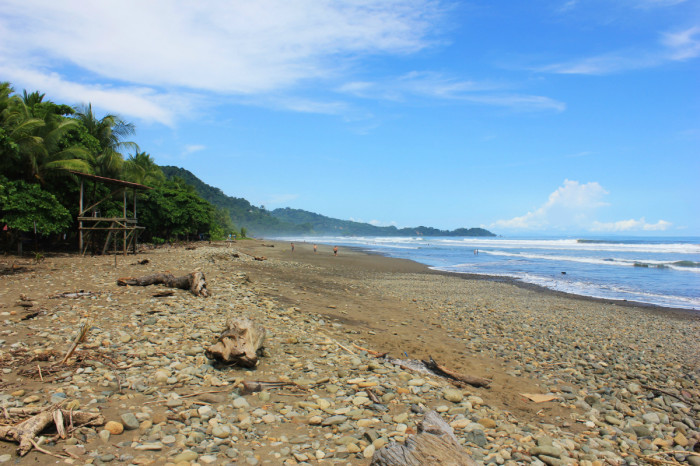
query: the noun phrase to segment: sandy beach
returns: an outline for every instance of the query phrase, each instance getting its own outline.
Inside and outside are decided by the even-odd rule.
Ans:
[[[673,464],[700,464],[700,317],[697,313],[575,297],[502,281],[433,272],[423,265],[342,248],[336,258],[330,246],[296,243],[293,253],[289,243],[247,240],[231,243],[201,244],[145,250],[131,257],[106,256],[55,255],[40,262],[8,256],[0,259],[0,406],[6,409],[45,407],[61,402],[77,410],[102,413],[110,426],[80,427],[61,440],[46,432],[41,449],[67,457],[63,460],[35,450],[18,461],[24,464],[368,464],[374,452],[391,441],[405,441],[428,410],[436,410],[453,427],[462,447],[481,464]],[[266,352],[255,369],[214,367],[203,350],[217,341],[228,316],[246,315],[267,330]],[[166,297],[152,296],[163,287],[117,287],[116,280],[167,271],[177,276],[194,271],[204,272],[211,297],[201,299],[181,289]],[[361,348],[403,359],[433,359],[454,371],[491,380],[489,388],[457,388],[444,378],[412,371],[367,352]],[[242,395],[241,381],[292,381],[296,384]],[[90,331],[66,365],[60,364],[81,324],[89,321]],[[0,462],[16,462],[16,443],[1,441]],[[80,290],[95,294],[75,298],[51,298],[56,294]],[[549,401],[535,402],[523,394],[548,395]],[[23,420],[6,415],[0,427]],[[21,293],[32,307],[19,305]]]

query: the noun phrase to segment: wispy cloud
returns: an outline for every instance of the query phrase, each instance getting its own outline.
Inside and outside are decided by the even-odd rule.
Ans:
[[[646,231],[664,231],[669,229],[672,225],[672,223],[662,220],[652,224],[646,222],[645,218],[643,217],[638,220],[632,219],[606,223],[595,221],[590,231],[611,232]]]
[[[662,34],[657,45],[649,49],[635,49],[621,50],[595,56],[550,64],[536,68],[536,71],[551,73],[564,74],[606,75],[625,71],[659,66],[672,61],[685,61],[700,56],[700,39],[696,36],[700,35],[700,27],[696,26],[676,32]]]
[[[206,146],[202,145],[193,144],[191,145],[186,145],[183,150],[183,155],[189,155],[193,153],[200,152],[206,149]]]
[[[77,104],[91,102],[95,107],[108,109],[112,112],[122,115],[136,116],[143,119],[158,122],[168,126],[173,125],[173,114],[176,108],[184,112],[190,108],[191,104],[187,97],[160,92],[148,87],[132,86],[111,87],[97,84],[85,84],[68,81],[56,73],[46,73],[26,68],[18,68],[0,60],[0,70],[4,78],[14,82],[21,82],[29,91],[40,90],[49,94],[54,99]]]
[[[506,85],[489,82],[479,82],[471,80],[460,80],[440,73],[423,71],[414,71],[401,76],[379,82],[359,81],[347,83],[338,88],[338,92],[350,94],[361,98],[403,101],[411,97],[421,97],[441,100],[501,107],[524,111],[539,111],[544,110],[563,111],[566,107],[565,103],[556,100],[545,96],[521,94],[510,92]]]
[[[591,182],[582,184],[577,181],[565,180],[562,186],[549,195],[548,199],[541,207],[524,215],[506,220],[499,220],[490,225],[489,228],[499,228],[516,231],[580,231],[603,232],[662,231],[667,230],[672,224],[664,220],[660,220],[656,223],[647,223],[643,216],[640,220],[631,219],[612,222],[601,222],[594,219],[599,210],[609,205],[603,199],[608,193],[598,182]]]
[[[655,8],[660,7],[667,7],[672,6],[686,2],[688,0],[634,0],[634,6],[638,8],[645,9]]]
[[[0,69],[5,77],[20,81],[23,76],[31,74],[44,91],[57,96],[57,90],[80,95],[101,98],[106,108],[113,109],[121,103],[122,113],[168,124],[177,111],[160,100],[174,91],[234,95],[253,95],[287,90],[301,83],[340,75],[352,66],[356,57],[386,54],[410,54],[430,46],[441,12],[441,4],[433,0],[368,0],[364,1],[264,0],[253,2],[212,2],[113,0],[86,3],[75,0],[48,2],[40,0],[7,0],[0,3]],[[83,70],[80,83],[45,71],[48,64],[55,68]],[[91,76],[113,83],[100,89],[89,80]],[[317,111],[310,106],[289,100],[300,111]],[[7,72],[9,63],[21,66],[9,76]],[[317,104],[317,110],[328,111]]]

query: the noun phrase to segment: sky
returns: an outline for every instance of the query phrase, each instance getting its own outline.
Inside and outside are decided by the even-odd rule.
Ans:
[[[294,207],[333,217],[401,227],[423,225],[441,228],[484,227],[500,235],[604,235],[699,236],[700,227],[700,2],[689,0],[561,0],[512,1],[372,0],[147,1],[0,0],[0,80],[11,82],[17,92],[40,90],[53,102],[75,105],[91,102],[98,116],[112,112],[137,126],[133,140],[159,164],[183,167],[230,196],[241,197],[268,209]]]

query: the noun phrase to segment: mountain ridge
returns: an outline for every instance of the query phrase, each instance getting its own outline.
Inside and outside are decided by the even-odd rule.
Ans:
[[[460,228],[453,230],[444,230],[424,226],[401,228],[393,226],[377,226],[366,223],[337,219],[301,209],[281,208],[270,211],[253,205],[245,199],[226,195],[221,189],[207,184],[202,181],[191,172],[183,168],[172,166],[160,166],[167,179],[178,177],[194,188],[201,197],[216,206],[226,210],[237,227],[245,227],[250,233],[258,235],[282,234],[315,235],[367,236],[497,236],[491,232],[482,228]]]

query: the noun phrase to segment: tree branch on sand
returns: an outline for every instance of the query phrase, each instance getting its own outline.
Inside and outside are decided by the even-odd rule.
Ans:
[[[121,278],[116,282],[120,286],[147,286],[157,284],[162,284],[170,288],[175,288],[189,290],[193,295],[207,297],[209,294],[206,285],[205,275],[201,272],[193,272],[180,278],[168,273],[162,273],[136,278]]]

